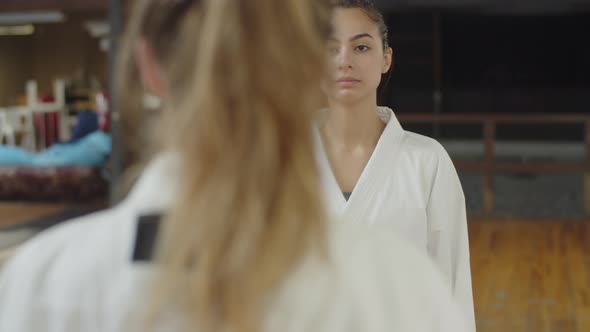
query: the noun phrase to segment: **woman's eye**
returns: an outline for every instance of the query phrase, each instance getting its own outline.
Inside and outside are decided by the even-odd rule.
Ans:
[[[369,46],[365,45],[359,45],[358,47],[357,45],[355,49],[359,51],[364,52],[368,51],[370,49]]]

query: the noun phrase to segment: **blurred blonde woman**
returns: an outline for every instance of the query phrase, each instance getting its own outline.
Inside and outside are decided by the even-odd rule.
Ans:
[[[127,133],[134,134],[134,143],[148,143],[156,152],[126,199],[114,208],[55,227],[27,243],[8,264],[0,282],[0,331],[225,331],[238,332],[269,331],[449,331],[464,332],[465,319],[454,302],[449,290],[428,260],[386,230],[368,230],[345,223],[332,223],[325,217],[314,153],[313,114],[321,102],[317,87],[325,71],[324,41],[329,32],[330,5],[322,0],[137,0],[133,8],[119,70],[119,92],[124,101]],[[161,116],[148,127],[139,106],[145,91],[163,100]]]

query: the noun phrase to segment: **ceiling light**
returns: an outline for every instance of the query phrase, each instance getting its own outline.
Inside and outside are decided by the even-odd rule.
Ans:
[[[110,26],[108,21],[89,21],[85,23],[85,26],[87,30],[93,37],[98,38],[103,37],[108,35],[110,31]]]
[[[34,11],[30,12],[12,12],[0,13],[0,25],[20,25],[24,24],[47,23],[57,23],[62,22],[66,19],[64,13],[57,11]]]
[[[9,26],[0,26],[0,36],[28,35],[32,35],[34,33],[35,29],[33,25],[31,24],[27,24],[29,25]]]

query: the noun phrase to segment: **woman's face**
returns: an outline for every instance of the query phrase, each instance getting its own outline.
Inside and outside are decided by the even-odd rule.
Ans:
[[[327,44],[330,58],[330,77],[322,86],[331,101],[345,104],[357,103],[367,98],[375,98],[377,89],[380,83],[382,74],[389,70],[392,58],[392,52],[390,48],[384,50],[383,43],[377,24],[373,21],[360,9],[355,8],[347,9],[339,8],[334,11],[332,20],[333,26],[333,33]]]

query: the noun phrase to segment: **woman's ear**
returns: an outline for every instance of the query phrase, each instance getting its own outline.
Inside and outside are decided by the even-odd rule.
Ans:
[[[393,66],[393,51],[391,47],[387,47],[385,50],[384,55],[382,73],[384,74],[388,72]]]
[[[151,95],[161,99],[165,98],[168,89],[165,78],[163,74],[152,47],[145,39],[140,39],[135,46],[135,56],[137,60],[137,64],[141,80],[145,90]]]

